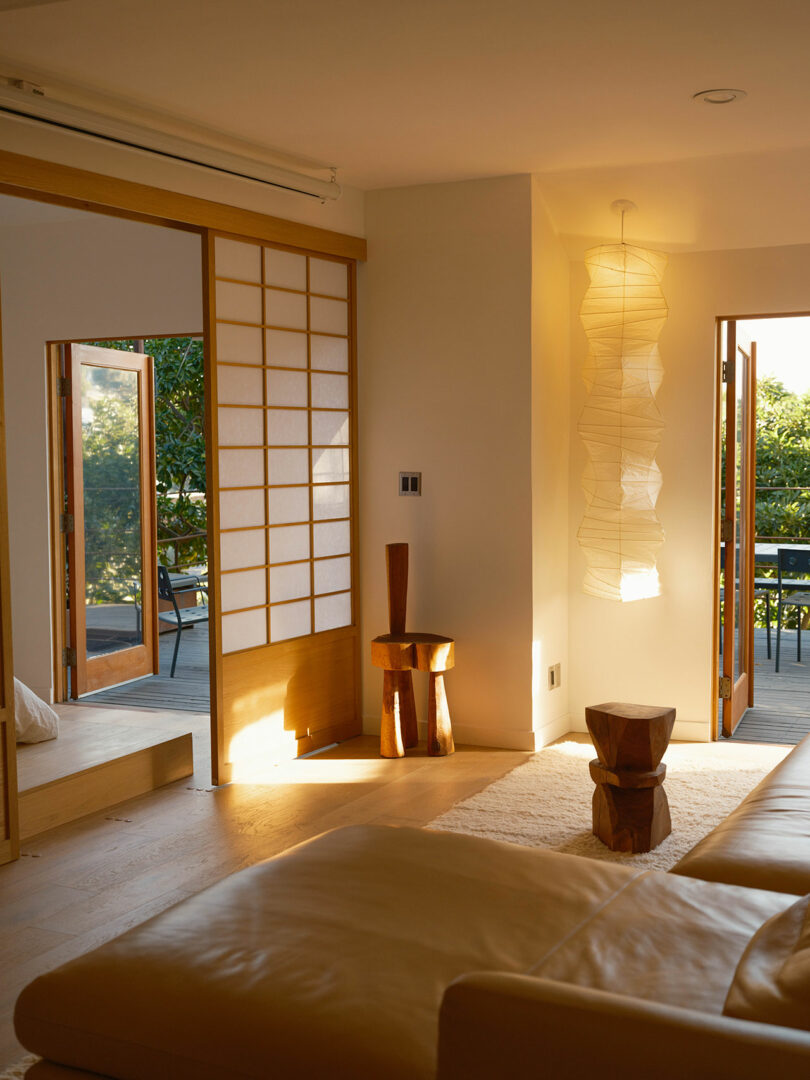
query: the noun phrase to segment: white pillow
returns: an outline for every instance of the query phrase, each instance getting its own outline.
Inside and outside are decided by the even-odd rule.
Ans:
[[[34,743],[56,738],[58,734],[58,716],[54,710],[15,677],[14,681],[15,701],[16,742]]]

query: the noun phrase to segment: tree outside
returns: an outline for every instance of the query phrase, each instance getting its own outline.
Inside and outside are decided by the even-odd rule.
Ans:
[[[81,367],[83,493],[85,530],[85,583],[87,599],[94,604],[121,604],[135,599],[141,577],[141,537],[138,405],[137,373],[104,368]]]
[[[789,390],[776,377],[768,376],[758,380],[756,418],[756,490],[755,533],[758,540],[766,542],[810,543],[810,392],[799,393]],[[783,610],[782,625],[794,629],[798,624],[800,610],[794,606]],[[755,603],[755,621],[757,626],[765,626],[765,599]],[[767,567],[758,576],[777,577],[776,569]]]
[[[207,565],[203,342],[197,337],[146,339],[143,343],[132,340],[98,341],[91,344],[126,351],[143,351],[154,358],[158,560],[171,569]],[[88,550],[87,581],[90,602],[118,601],[127,578],[140,579],[140,557],[132,548],[131,537],[140,527],[136,494],[138,489],[137,414],[124,395],[108,394],[93,404],[92,424],[83,425],[83,455],[86,487],[97,493],[85,501],[86,529],[98,539],[92,561]]]
[[[787,389],[779,379],[770,375],[758,380],[756,412],[756,467],[755,534],[757,541],[775,543],[810,543],[810,392],[800,393]],[[796,629],[799,612],[797,608],[788,607],[783,613],[783,626]],[[765,627],[765,599],[755,601],[755,625]],[[776,578],[776,567],[760,567],[757,571],[758,576]],[[724,428],[722,473],[725,477],[725,432]]]

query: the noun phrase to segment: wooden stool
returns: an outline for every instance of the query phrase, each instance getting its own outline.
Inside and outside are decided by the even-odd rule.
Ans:
[[[412,680],[412,670],[426,671],[430,674],[428,713],[428,754],[441,757],[455,752],[443,673],[454,666],[454,640],[437,634],[405,632],[407,592],[408,544],[386,544],[390,633],[376,638],[371,643],[371,662],[384,670],[381,735],[381,755],[385,757],[403,757],[406,749],[418,745],[418,731]]]
[[[586,720],[598,757],[589,764],[590,774],[596,785],[593,797],[593,832],[610,850],[637,853],[646,852],[657,846],[672,830],[667,797],[662,785],[666,774],[666,766],[660,762],[669,742],[675,718],[675,709],[612,702],[586,708]]]

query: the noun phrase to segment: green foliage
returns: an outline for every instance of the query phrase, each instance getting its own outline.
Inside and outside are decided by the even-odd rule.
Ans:
[[[164,553],[163,561],[190,565],[206,563],[206,535],[182,542],[182,538],[206,532],[203,344],[201,339],[183,338],[146,340],[146,351],[154,357],[156,389],[155,406],[157,477],[158,540],[176,540],[172,546],[158,545]]]
[[[768,377],[758,383],[756,430],[757,461],[756,536],[763,538],[787,537],[795,541],[804,541],[810,534],[810,394],[798,395],[789,391],[776,379]]]
[[[158,560],[169,566],[206,565],[206,527],[203,344],[201,338],[147,338],[143,350],[154,358],[155,384],[155,421]],[[137,459],[134,446],[137,430],[128,443],[123,418],[115,413],[116,403],[112,399],[104,416],[99,413],[98,422],[107,430],[108,439],[116,432],[120,443],[120,458],[129,454],[135,472],[131,478],[130,492],[137,492]],[[112,508],[98,506],[98,514],[107,519],[99,522],[100,534],[105,532],[121,551],[126,548],[125,535],[135,526],[131,515],[113,513]],[[135,342],[131,340],[93,342],[98,346],[135,352]],[[118,467],[123,470],[123,461],[118,461]]]
[[[758,540],[810,543],[810,392],[800,395],[786,389],[780,381],[771,376],[759,380],[757,390],[756,429],[756,495],[755,532]],[[755,621],[758,626],[765,626],[765,600],[757,600],[755,606]],[[783,626],[797,626],[797,608],[786,610]],[[758,576],[776,576],[775,568],[757,569]]]
[[[810,393],[799,395],[788,390],[776,378],[768,377],[758,382],[756,429],[757,466],[756,473],[756,508],[755,531],[758,538],[807,543],[810,536]],[[799,608],[786,608],[782,625],[795,628],[799,615]],[[764,601],[756,601],[756,625],[764,625]],[[762,576],[777,576],[775,570]]]
[[[101,368],[85,369],[82,373],[82,451],[84,494],[86,591],[88,600],[94,603],[107,602],[118,603],[133,599],[140,576],[140,503],[137,386],[130,373]]]

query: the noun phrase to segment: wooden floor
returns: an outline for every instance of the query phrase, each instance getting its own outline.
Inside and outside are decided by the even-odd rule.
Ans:
[[[195,759],[201,754],[209,754],[210,720],[208,714],[162,713],[125,708],[101,707],[83,702],[54,705],[61,721],[58,739],[35,744],[17,746],[18,791],[24,792],[57,779],[87,770],[115,758],[130,754],[176,735],[191,731],[195,738]]]
[[[209,677],[209,643],[208,624],[202,623],[182,632],[174,678],[169,676],[175,641],[175,632],[162,633],[159,640],[160,674],[152,676],[83,697],[81,702],[128,706],[143,709],[171,709],[205,714],[210,708]]]
[[[371,822],[421,826],[462,799],[478,791],[531,756],[524,752],[461,748],[447,758],[428,758],[423,747],[402,759],[380,759],[378,739],[364,735],[318,755],[269,767],[262,781],[211,789],[207,738],[204,731],[196,736],[194,777],[51,831],[24,844],[21,860],[0,868],[0,1069],[24,1054],[14,1037],[11,1019],[14,1002],[21,988],[39,974],[93,948],[234,871],[275,854],[322,831],[345,824]]]
[[[739,741],[794,744],[810,733],[810,631],[802,632],[802,663],[796,662],[796,630],[783,631],[782,636],[779,673],[775,673],[775,629],[772,633],[772,658],[768,660],[766,630],[756,629],[755,636],[754,704],[743,717],[732,738]]]

